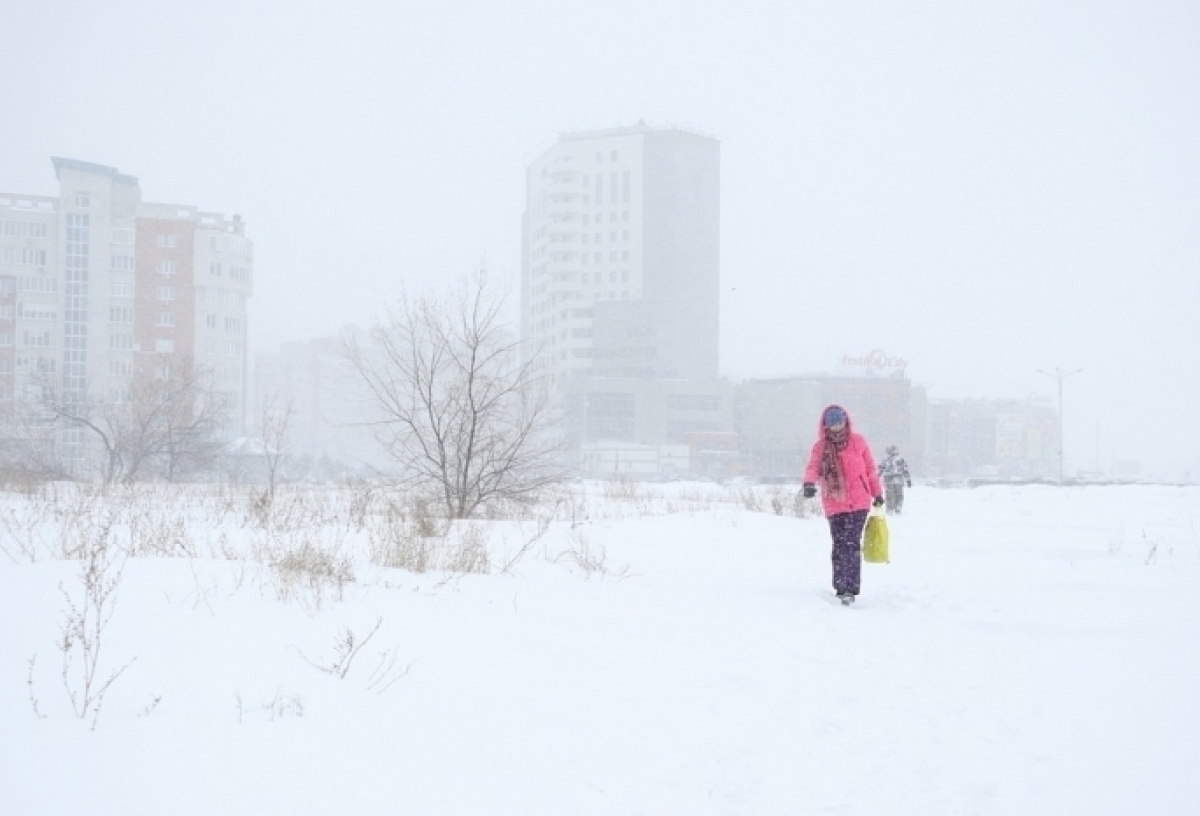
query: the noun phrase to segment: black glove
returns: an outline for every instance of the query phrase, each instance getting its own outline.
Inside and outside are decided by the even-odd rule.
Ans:
[[[884,496],[875,496],[873,503],[873,507],[877,508],[882,507],[885,503]]]
[[[912,487],[912,483],[911,480],[908,480],[907,483],[907,487],[910,488]]]
[[[802,493],[805,498],[812,498],[816,496],[817,491],[814,483],[804,483],[802,489]]]

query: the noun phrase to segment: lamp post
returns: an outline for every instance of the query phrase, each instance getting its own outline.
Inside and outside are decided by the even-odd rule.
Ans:
[[[1059,465],[1058,486],[1062,487],[1064,464],[1064,446],[1063,397],[1063,382],[1068,377],[1081,372],[1083,368],[1068,372],[1064,372],[1061,368],[1057,368],[1052,372],[1038,370],[1038,373],[1055,378],[1058,385],[1059,438]]]

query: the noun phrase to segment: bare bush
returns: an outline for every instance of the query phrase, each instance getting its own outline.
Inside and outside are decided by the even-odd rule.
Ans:
[[[87,543],[82,554],[77,594],[72,594],[61,583],[60,588],[66,603],[61,624],[59,648],[62,654],[62,682],[75,715],[81,719],[90,718],[92,730],[96,726],[107,691],[136,658],[104,675],[100,662],[107,628],[116,609],[117,593],[123,573],[125,557],[113,543],[107,526],[101,525]]]
[[[381,616],[376,619],[375,625],[365,636],[360,638],[348,627],[341,627],[335,639],[333,659],[314,661],[298,650],[301,657],[308,663],[321,671],[343,679],[347,676],[355,658],[358,654],[375,635],[382,626],[383,620]]]
[[[641,492],[641,487],[638,482],[627,476],[623,476],[603,482],[603,490],[604,499],[611,501],[632,502],[638,499]]]
[[[447,561],[445,568],[452,572],[463,573],[486,574],[490,572],[490,560],[487,546],[488,534],[486,527],[479,523],[467,524],[460,522],[453,529],[446,539],[447,551]]]
[[[607,551],[603,544],[594,544],[585,533],[579,530],[574,530],[569,533],[570,546],[555,559],[556,563],[566,561],[574,564],[582,570],[587,577],[596,574],[603,576],[612,575],[619,579],[627,577],[630,571],[629,565],[623,565],[614,572],[609,566],[607,560]]]
[[[267,564],[273,574],[276,593],[280,600],[298,600],[320,610],[327,598],[340,602],[344,595],[344,588],[355,580],[352,562],[340,550],[339,545],[323,546],[316,531],[268,539],[266,544]]]

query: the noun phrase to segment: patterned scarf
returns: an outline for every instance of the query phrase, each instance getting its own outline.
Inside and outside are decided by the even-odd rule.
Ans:
[[[849,439],[849,426],[843,426],[842,430],[835,432],[826,428],[819,469],[819,475],[823,492],[829,497],[837,501],[842,501],[845,497],[845,481],[841,461],[840,452],[846,449]]]

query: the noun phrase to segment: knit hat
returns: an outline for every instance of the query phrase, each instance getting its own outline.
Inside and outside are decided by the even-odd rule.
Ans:
[[[847,417],[845,411],[838,407],[832,406],[825,411],[822,422],[824,427],[828,427],[846,421]]]

